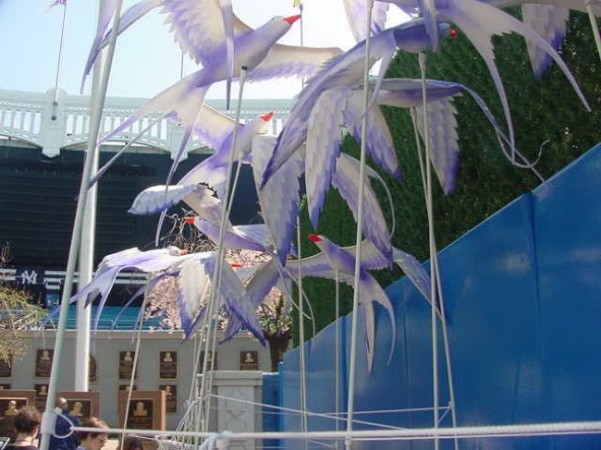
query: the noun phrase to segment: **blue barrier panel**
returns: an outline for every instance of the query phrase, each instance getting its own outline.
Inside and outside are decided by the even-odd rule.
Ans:
[[[280,415],[279,406],[279,373],[263,373],[262,402],[263,406],[262,417],[262,428],[264,432],[280,431],[280,426],[279,419]],[[279,448],[279,442],[277,439],[263,440],[262,448],[266,449],[273,448]],[[273,405],[273,409],[269,407]]]
[[[598,323],[601,313],[601,146],[597,146],[531,194],[523,195],[439,253],[458,426],[520,424],[565,421],[601,420],[601,340]],[[362,322],[359,328],[355,399],[355,430],[382,427],[433,427],[431,308],[405,278],[386,289],[395,307],[396,321],[395,349],[389,365],[388,359],[393,333],[387,313],[376,306],[377,337],[373,370],[368,374]],[[334,325],[330,325],[307,345],[308,406],[311,412],[329,412],[334,404]],[[601,448],[601,436],[590,435],[560,437],[480,438],[460,441],[460,448],[533,449]],[[283,405],[299,409],[298,349],[286,355],[282,376]],[[439,404],[441,408],[441,426],[452,426],[452,417],[448,409],[450,393],[441,324],[438,320]],[[355,442],[354,449],[432,448],[432,441]],[[340,399],[345,409],[349,355],[345,352]],[[309,419],[309,430],[333,429],[330,420],[320,417]],[[348,316],[340,320],[348,351],[350,320]],[[298,417],[284,420],[286,431],[301,429]],[[453,441],[444,441],[442,448],[453,448]],[[298,448],[298,443],[286,442],[286,448]]]

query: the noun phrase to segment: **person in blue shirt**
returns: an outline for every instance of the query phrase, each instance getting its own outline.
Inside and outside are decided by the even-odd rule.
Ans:
[[[79,440],[76,433],[71,431],[72,426],[80,426],[80,420],[70,414],[67,400],[61,396],[57,400],[57,406],[55,412],[59,414],[57,418],[54,435],[51,436],[49,444],[49,450],[76,450],[79,444]]]

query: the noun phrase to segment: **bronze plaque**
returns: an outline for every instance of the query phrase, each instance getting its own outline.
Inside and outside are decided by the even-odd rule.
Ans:
[[[52,349],[38,349],[37,351],[35,373],[35,377],[44,378],[49,378],[51,373],[52,361],[54,350]]]
[[[70,410],[71,415],[81,420],[83,418],[87,418],[91,417],[91,400],[76,400],[71,402],[71,412]]]
[[[166,413],[177,413],[177,385],[173,384],[163,384],[159,385],[159,389],[165,392],[166,400]]]
[[[177,351],[159,351],[159,379],[177,379],[178,375]]]
[[[241,351],[240,354],[240,370],[259,370],[258,359],[258,351]]]
[[[71,415],[77,418],[81,421],[93,417],[97,417],[99,413],[99,392],[91,392],[63,391],[58,393],[58,397],[64,397],[67,401],[69,410]]]
[[[129,401],[129,407],[126,424],[126,428],[133,429],[145,429],[164,430],[166,422],[166,395],[164,391],[157,391],[120,391],[119,394],[119,423],[123,423],[128,396],[131,394],[131,398]]]
[[[217,356],[218,356],[217,352],[213,353],[212,351],[209,351],[209,357],[207,363],[207,370],[217,370]],[[198,366],[198,373],[202,373],[203,372],[203,368],[205,353],[203,350],[200,355]]]
[[[11,377],[12,369],[11,365],[12,361],[7,361],[3,359],[0,359],[0,377]]]
[[[31,390],[13,390],[5,389],[0,392],[0,436],[10,437],[14,439],[15,435],[13,424],[13,418],[19,409],[29,404],[33,404],[35,397],[35,391]]]
[[[119,386],[119,390],[122,391],[126,391],[130,390],[130,385],[128,384],[123,384]],[[133,391],[137,390],[137,385],[133,385],[131,388]]]
[[[119,379],[124,379],[128,380],[131,379],[132,372],[133,368],[133,360],[136,352],[130,351],[121,351],[119,357]]]
[[[89,372],[88,381],[91,382],[96,382],[97,380],[97,366],[95,357],[91,355],[89,355]]]
[[[35,403],[36,408],[40,411],[44,411],[46,408],[46,404],[48,392],[48,384],[34,384],[34,388],[36,392]]]

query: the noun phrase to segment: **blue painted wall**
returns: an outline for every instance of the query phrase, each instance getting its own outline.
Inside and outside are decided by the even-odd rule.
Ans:
[[[598,145],[535,191],[522,196],[441,252],[440,259],[458,422],[459,426],[601,420],[601,145]],[[387,365],[392,333],[384,310],[376,310],[377,330],[374,370],[368,375],[363,339],[359,348],[355,403],[356,418],[367,423],[356,425],[356,429],[375,428],[369,422],[399,427],[432,427],[432,363],[430,307],[405,278],[387,288],[396,312],[396,337],[393,360]],[[342,377],[339,393],[341,411],[346,408],[350,315],[325,329],[307,345],[308,409],[315,414],[332,414],[335,410],[335,344],[336,326],[344,344],[340,359]],[[460,447],[466,449],[601,449],[601,435],[582,436],[480,439],[460,440]],[[281,375],[283,407],[300,409],[299,382],[299,352],[295,349],[286,355]],[[441,327],[439,322],[440,406],[447,406],[450,398]],[[381,442],[356,442],[355,449],[432,448],[432,442]],[[317,416],[309,416],[310,430],[335,429],[336,420]],[[287,431],[300,429],[299,415],[284,414],[282,428]],[[452,426],[450,412],[442,419],[442,426]],[[298,448],[298,443],[289,441],[286,448]],[[452,448],[452,442],[445,442],[441,448]]]

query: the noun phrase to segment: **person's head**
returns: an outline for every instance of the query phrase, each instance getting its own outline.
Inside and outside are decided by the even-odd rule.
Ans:
[[[97,428],[99,431],[79,431],[78,436],[80,441],[80,445],[84,447],[87,450],[100,450],[106,443],[108,439],[108,436],[105,430],[108,429],[108,425],[100,419],[95,417],[92,417],[83,421],[81,426],[87,428]]]
[[[41,421],[41,414],[34,408],[25,407],[19,410],[14,417],[13,422],[13,426],[17,434],[34,437],[38,434]]]
[[[63,397],[59,397],[56,402],[56,406],[62,410],[64,410],[68,408],[68,404],[67,400]]]
[[[138,438],[133,436],[127,436],[124,440],[123,447],[122,445],[122,450],[143,450],[143,445],[141,439]]]

